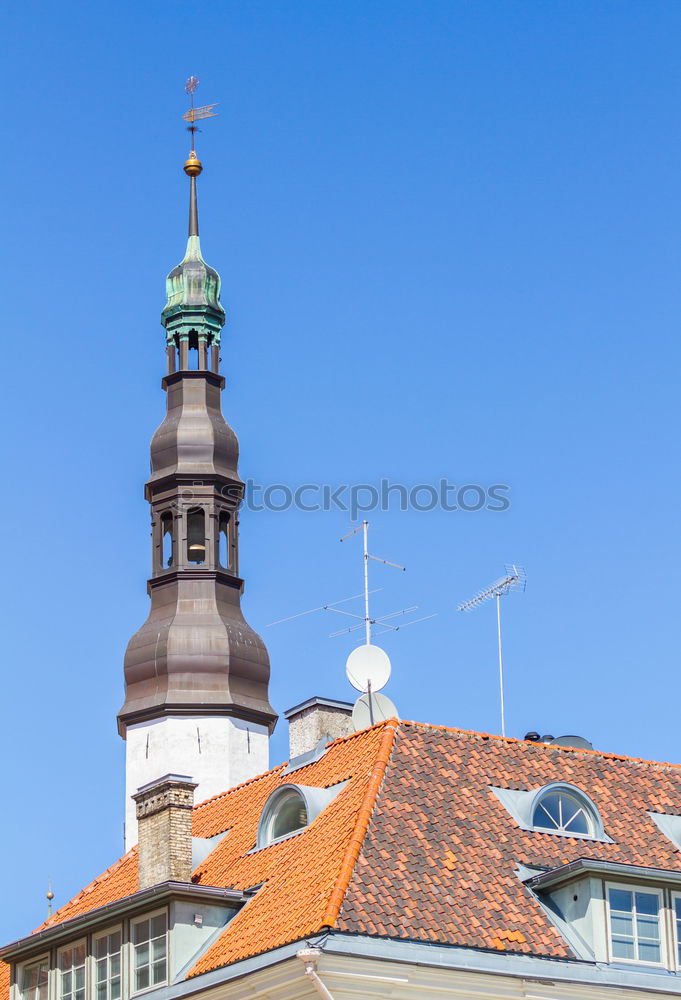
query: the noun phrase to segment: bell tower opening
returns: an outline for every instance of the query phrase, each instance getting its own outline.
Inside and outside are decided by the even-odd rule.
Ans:
[[[163,569],[172,568],[174,561],[174,545],[173,516],[171,512],[167,512],[162,515],[161,522],[161,556]]]
[[[194,564],[204,564],[206,555],[205,518],[205,511],[201,508],[194,508],[188,511],[187,518],[187,561]]]
[[[231,562],[230,539],[230,514],[224,511],[220,513],[218,523],[218,561],[221,568],[228,570],[232,569]]]

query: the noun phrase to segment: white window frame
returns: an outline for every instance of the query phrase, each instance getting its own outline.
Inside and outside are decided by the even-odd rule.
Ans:
[[[75,940],[59,948],[56,953],[55,969],[56,977],[56,1000],[62,1000],[62,983],[61,956],[66,951],[74,949],[80,946],[84,947],[84,960],[83,964],[84,974],[84,994],[85,1000],[90,1000],[90,986],[88,972],[89,958],[90,952],[88,946],[88,939],[84,937]],[[75,1000],[75,989],[71,990],[71,1000]]]
[[[126,958],[127,946],[123,925],[114,925],[92,934],[91,947],[88,955],[91,965],[90,978],[91,990],[85,1000],[97,1000],[97,966],[96,943],[100,940],[116,933],[120,934],[121,939],[120,950],[120,1000],[126,1000]],[[110,984],[110,978],[106,981]],[[111,993],[109,988],[107,994]]]
[[[18,990],[18,994],[21,1000],[27,1000],[23,983],[25,972],[31,968],[43,964],[47,966],[46,1000],[50,1000],[51,993],[52,967],[50,959],[50,953],[32,959],[23,963],[19,966],[17,980]]]
[[[605,882],[606,923],[608,954],[608,961],[612,964],[623,963],[629,965],[644,966],[652,968],[668,968],[668,927],[666,915],[665,895],[663,889],[647,885],[616,882]],[[637,958],[630,959],[614,956],[612,940],[612,924],[610,900],[610,889],[626,891],[634,893],[644,893],[657,896],[659,901],[658,912],[658,920],[660,951],[660,962],[647,961]],[[636,946],[638,943],[638,934],[635,938]]]
[[[679,935],[677,927],[676,911],[675,900],[681,900],[681,891],[671,890],[670,895],[670,915],[672,926],[673,956],[671,967],[677,971],[681,971],[681,960],[679,957],[679,945],[681,945],[681,935]]]
[[[168,908],[164,907],[138,916],[130,919],[129,926],[129,973],[128,977],[129,989],[129,997],[139,996],[169,984],[170,980],[170,924]],[[137,924],[148,921],[159,915],[164,915],[166,919],[166,977],[164,983],[151,984],[147,987],[139,990],[135,988],[135,954],[134,929]]]

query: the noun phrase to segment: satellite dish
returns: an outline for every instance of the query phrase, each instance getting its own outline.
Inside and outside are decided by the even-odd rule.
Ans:
[[[362,692],[376,692],[383,688],[390,678],[391,666],[388,655],[379,647],[372,644],[364,644],[352,651],[346,662],[346,676],[353,687]]]
[[[359,731],[379,722],[398,717],[397,709],[393,702],[384,694],[363,694],[355,704],[352,714],[352,721],[355,731]]]

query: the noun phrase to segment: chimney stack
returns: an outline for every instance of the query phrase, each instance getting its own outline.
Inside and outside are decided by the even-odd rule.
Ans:
[[[313,697],[283,713],[289,724],[289,739],[291,760],[313,751],[324,737],[327,742],[351,734],[354,730],[351,717],[353,708],[351,703],[317,697]]]
[[[192,868],[192,814],[195,784],[188,776],[168,774],[143,786],[132,797],[136,804],[136,815],[138,824],[139,878],[138,889],[142,889],[168,881],[189,882]]]

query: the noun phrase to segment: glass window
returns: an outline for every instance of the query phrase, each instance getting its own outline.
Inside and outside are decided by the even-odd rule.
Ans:
[[[21,978],[21,986],[22,1000],[47,1000],[48,992],[48,982],[49,964],[46,958],[40,961],[32,963],[24,967]]]
[[[70,947],[63,949],[59,954],[59,995],[62,1000],[85,1000],[85,972],[86,950],[85,943],[81,942]]]
[[[561,789],[554,789],[546,792],[539,800],[534,808],[532,820],[532,824],[535,828],[550,831],[567,835],[576,834],[589,836],[593,834],[593,820],[583,801],[576,795]]]
[[[132,934],[133,954],[133,991],[138,992],[167,982],[167,918],[165,913],[161,913],[133,924]]]
[[[120,1000],[121,996],[121,931],[116,931],[95,939],[94,944],[95,978],[95,1000]]]
[[[612,957],[616,960],[633,961],[657,964],[662,963],[660,932],[660,895],[656,892],[637,891],[632,889],[609,887],[608,892]]]
[[[677,965],[681,967],[681,896],[675,894],[673,898],[675,929],[675,936],[677,956]]]
[[[304,799],[296,789],[288,789],[272,803],[264,828],[264,843],[268,844],[280,838],[296,832],[306,827],[308,823],[308,814]]]

